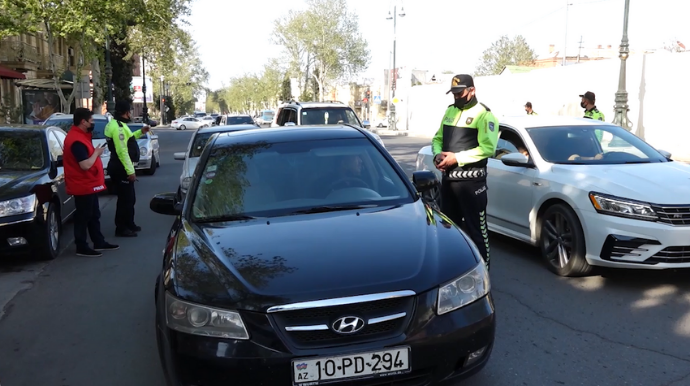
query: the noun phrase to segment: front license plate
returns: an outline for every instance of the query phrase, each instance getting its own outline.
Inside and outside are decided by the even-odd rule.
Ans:
[[[355,378],[388,376],[402,374],[410,371],[409,358],[410,347],[401,347],[387,350],[330,357],[322,357],[314,359],[292,361],[293,373],[293,385],[308,386]]]

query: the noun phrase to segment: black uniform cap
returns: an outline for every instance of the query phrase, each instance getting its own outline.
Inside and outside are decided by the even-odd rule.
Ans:
[[[470,87],[474,87],[474,84],[472,76],[467,74],[459,74],[452,77],[451,88],[446,94],[451,93],[460,93],[466,88]]]
[[[117,102],[115,108],[115,112],[119,114],[123,114],[131,111],[131,106],[128,100],[121,100]]]
[[[578,95],[581,97],[583,97],[592,102],[595,102],[595,94],[592,92],[588,91],[582,95]]]

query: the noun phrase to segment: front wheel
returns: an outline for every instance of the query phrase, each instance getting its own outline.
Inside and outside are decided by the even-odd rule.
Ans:
[[[51,203],[48,208],[46,215],[46,219],[44,233],[44,239],[42,240],[42,244],[40,248],[40,259],[45,260],[54,260],[59,256],[60,248],[61,227],[61,223],[58,211],[56,209],[55,204]]]
[[[181,125],[180,128],[180,130],[186,130],[186,126],[185,125]]]
[[[585,259],[586,251],[585,236],[578,218],[574,211],[568,206],[564,204],[557,204],[548,208],[540,220],[541,225],[540,244],[542,255],[548,269],[559,276],[568,277],[584,276],[590,273],[592,268]]]
[[[152,156],[150,167],[143,172],[147,175],[154,175],[156,171],[157,167],[157,162],[155,156]]]

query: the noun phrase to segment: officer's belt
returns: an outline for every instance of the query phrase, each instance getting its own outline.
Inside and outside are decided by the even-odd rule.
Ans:
[[[487,176],[487,168],[480,168],[468,170],[463,170],[460,168],[456,168],[456,169],[446,172],[445,175],[446,178],[454,180],[472,180],[484,178]]]

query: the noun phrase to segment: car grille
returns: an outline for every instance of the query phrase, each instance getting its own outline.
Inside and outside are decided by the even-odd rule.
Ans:
[[[690,226],[690,206],[651,206],[659,216],[659,221],[663,223],[668,224],[675,226]]]
[[[677,263],[690,263],[690,246],[674,246],[672,247],[668,247],[657,253],[645,261],[648,263]]]
[[[290,345],[300,348],[331,347],[375,340],[385,339],[397,336],[404,332],[414,312],[415,300],[413,296],[407,296],[352,304],[287,311],[282,311],[270,314],[281,335]],[[345,335],[335,332],[332,327],[337,318],[355,316],[364,320],[365,324],[362,329],[354,333]],[[295,331],[294,328],[306,330]]]

